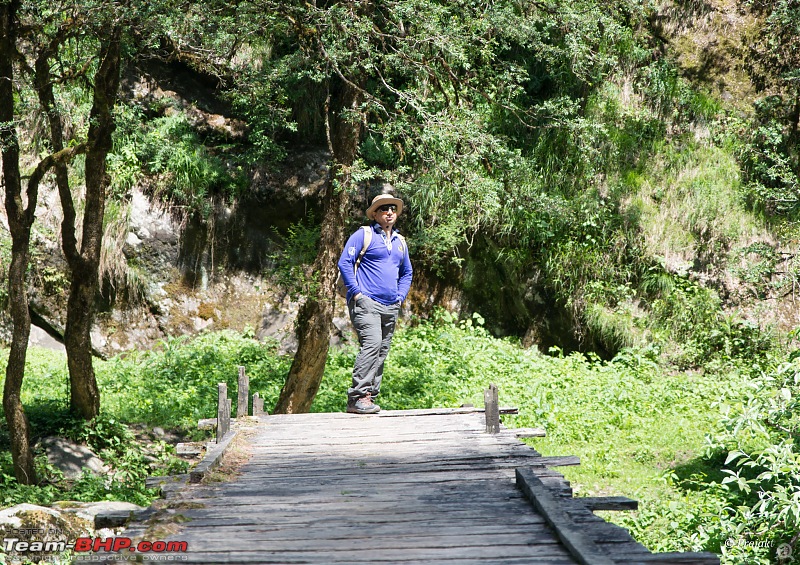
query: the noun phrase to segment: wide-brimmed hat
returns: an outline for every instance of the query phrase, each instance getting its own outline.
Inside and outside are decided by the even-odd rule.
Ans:
[[[389,194],[380,194],[373,199],[370,207],[366,211],[366,215],[369,219],[374,221],[375,219],[374,215],[376,210],[381,206],[389,204],[397,206],[396,215],[398,216],[402,213],[403,207],[403,201]]]

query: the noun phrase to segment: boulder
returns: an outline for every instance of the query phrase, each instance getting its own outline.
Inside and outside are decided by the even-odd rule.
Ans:
[[[108,527],[108,524],[115,521],[108,518],[113,518],[119,516],[127,517],[131,515],[135,515],[144,512],[146,508],[129,502],[113,501],[86,502],[68,501],[58,501],[53,504],[63,513],[68,513],[73,515],[94,525],[94,527]]]
[[[73,542],[77,537],[94,535],[94,523],[70,514],[65,515],[55,509],[29,504],[19,504],[0,511],[0,537],[4,540],[4,544],[19,543],[26,544],[24,549],[16,545],[5,547],[4,556],[10,563],[38,563],[42,561],[53,562],[63,550],[59,545]]]
[[[52,517],[60,517],[60,513],[52,508],[44,507],[31,504],[23,503],[5,509],[0,512],[0,528],[6,529],[7,525],[14,529],[18,529],[23,527],[24,518],[26,518],[25,513],[39,513],[43,515],[48,515]]]
[[[67,479],[78,479],[85,470],[97,475],[108,473],[109,469],[99,457],[87,447],[64,438],[56,437],[46,437],[41,440],[41,445],[45,449],[49,463],[61,471]]]

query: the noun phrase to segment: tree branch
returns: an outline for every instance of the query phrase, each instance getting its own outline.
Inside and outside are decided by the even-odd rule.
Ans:
[[[85,152],[86,148],[86,144],[82,143],[75,146],[70,147],[49,155],[41,161],[39,163],[30,176],[28,180],[27,191],[28,205],[24,212],[25,220],[29,226],[33,222],[35,210],[35,204],[38,199],[38,188],[42,178],[51,168],[59,164],[70,162],[77,155]]]

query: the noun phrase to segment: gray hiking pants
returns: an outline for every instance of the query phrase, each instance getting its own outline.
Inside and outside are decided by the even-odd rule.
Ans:
[[[357,300],[351,300],[348,305],[350,317],[359,339],[361,347],[356,359],[352,377],[352,386],[348,391],[348,399],[352,403],[369,393],[374,397],[379,395],[383,373],[384,363],[389,351],[391,341],[400,307],[399,303],[389,306],[383,305],[362,294]]]

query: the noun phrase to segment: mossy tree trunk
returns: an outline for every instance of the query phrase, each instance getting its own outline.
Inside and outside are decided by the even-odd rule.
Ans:
[[[13,325],[12,340],[6,371],[3,399],[3,407],[9,431],[15,477],[22,484],[34,484],[36,480],[28,421],[21,400],[21,394],[30,328],[30,319],[25,280],[29,257],[30,232],[35,208],[35,198],[32,205],[28,194],[28,207],[24,208],[19,161],[20,152],[14,120],[14,69],[13,62],[16,51],[17,12],[19,8],[19,1],[0,2],[0,146],[2,152],[3,177],[5,188],[5,203],[12,240],[12,253],[8,281],[9,309]]]
[[[313,272],[317,276],[314,293],[307,296],[298,314],[297,325],[298,348],[274,411],[278,413],[297,413],[308,412],[321,382],[328,353],[335,298],[335,283],[338,259],[344,239],[351,180],[351,168],[356,158],[362,131],[362,121],[356,117],[363,100],[363,91],[354,84],[341,82],[338,96],[332,102],[332,110],[329,117],[329,147],[333,159],[332,175],[323,192],[323,216],[321,224],[319,249],[313,265]]]
[[[93,101],[87,138],[85,169],[86,190],[80,250],[77,244],[75,221],[76,213],[72,196],[58,183],[64,218],[62,225],[62,245],[71,273],[71,280],[64,340],[67,353],[70,379],[70,410],[88,421],[99,413],[100,397],[92,361],[91,328],[95,313],[95,298],[99,285],[99,274],[106,192],[109,182],[105,160],[112,147],[112,136],[115,126],[112,113],[119,87],[121,62],[120,49],[120,30],[116,28],[102,44],[100,65],[94,78]]]
[[[22,484],[34,484],[36,479],[33,455],[30,443],[30,429],[21,400],[21,395],[31,323],[27,293],[26,274],[30,258],[30,240],[38,198],[38,189],[42,178],[53,167],[65,168],[68,161],[86,149],[83,144],[60,150],[40,161],[28,180],[25,202],[22,196],[22,181],[19,162],[20,150],[15,126],[14,79],[14,61],[17,54],[16,49],[19,1],[0,3],[0,147],[5,188],[5,203],[12,243],[12,254],[9,269],[8,295],[10,316],[13,324],[12,339],[7,366],[3,395],[3,406],[10,437],[15,478]]]

